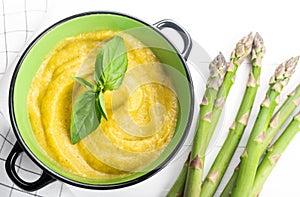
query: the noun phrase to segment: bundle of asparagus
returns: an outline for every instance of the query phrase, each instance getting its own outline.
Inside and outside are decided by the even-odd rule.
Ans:
[[[263,41],[260,35],[256,34],[254,38],[252,51],[251,55],[252,65],[252,69],[249,75],[247,86],[243,99],[238,112],[236,116],[235,120],[230,128],[230,131],[223,145],[212,166],[204,182],[203,187],[201,192],[201,196],[213,196],[219,185],[227,167],[240,141],[242,135],[246,127],[252,108],[257,91],[259,84],[259,79],[261,71],[261,61],[265,53],[265,49]]]
[[[267,178],[275,166],[281,155],[287,147],[288,145],[295,136],[300,130],[300,113],[298,113],[293,119],[285,130],[272,146],[268,148],[266,156],[263,159],[258,168],[256,173],[255,178],[250,195],[251,197],[255,197],[258,196]]]
[[[271,141],[291,114],[296,108],[300,101],[300,85],[296,89],[289,94],[287,99],[267,124],[267,128],[268,127],[262,135],[262,142],[258,143],[262,146],[256,150],[255,154],[259,159],[263,154],[265,150],[271,142]],[[294,70],[299,58],[298,57],[292,58],[278,66],[273,77],[271,78],[270,82],[270,86],[266,96],[266,98],[270,98],[270,94],[275,92],[273,88],[274,79],[277,79],[277,82],[281,83],[278,78],[281,78],[282,74],[281,72],[286,71],[285,76],[287,77],[285,82],[280,86],[280,90],[285,86],[286,86],[289,79]],[[240,163],[235,170],[232,176],[222,193],[222,197],[228,196],[232,196],[234,187],[236,187],[236,181],[240,172]],[[266,108],[265,104],[267,99],[265,99],[261,105],[261,109],[258,116],[254,126],[251,135],[253,135],[253,131],[259,127],[255,127],[255,125],[260,124],[259,121],[266,121],[265,118],[257,119],[262,116],[262,114]],[[273,105],[277,105],[279,101],[279,94],[276,99],[272,103]],[[250,190],[251,192],[252,188],[250,185],[244,187]],[[273,106],[273,110],[271,111],[269,116],[272,116],[273,111],[275,106]],[[258,164],[256,164],[256,168],[251,169],[256,171]],[[241,157],[242,160],[244,158],[245,154],[244,153]],[[250,142],[248,140],[248,145]],[[266,102],[269,103],[269,101]]]
[[[266,141],[266,131],[268,127],[273,113],[276,106],[279,104],[280,94],[282,90],[288,83],[290,78],[295,71],[295,67],[297,63],[299,58],[292,58],[278,66],[273,77],[271,78],[270,83],[269,89],[263,102],[255,123],[253,127],[245,150],[241,157],[241,163],[239,172],[237,180],[232,195],[238,197],[248,197],[251,191],[257,168],[261,154],[259,154],[264,148]],[[271,126],[275,128],[276,124],[271,122]]]
[[[261,62],[265,52],[263,40],[257,32],[253,40],[252,33],[240,40],[231,54],[230,62],[228,67],[221,53],[214,59],[210,65],[210,75],[206,87],[207,88],[200,106],[197,128],[193,143],[192,150],[189,157],[185,163],[178,178],[168,194],[168,196],[213,196],[217,189],[239,143],[247,124],[257,92],[261,70]],[[274,167],[281,154],[298,131],[300,126],[300,113],[296,115],[284,132],[272,146],[268,148],[267,153],[264,157],[262,156],[279,130],[300,102],[300,85],[291,93],[283,104],[273,117],[272,116],[276,106],[278,105],[281,91],[288,83],[295,70],[299,57],[295,57],[279,65],[270,81],[270,86],[255,122],[245,150],[241,157],[241,163],[237,167],[227,185],[223,191],[222,196],[257,196],[261,190],[264,182]],[[235,120],[229,130],[228,135],[206,178],[202,185],[202,177],[206,151],[219,119],[221,112],[230,90],[234,82],[237,69],[251,52],[251,56],[252,68],[250,72],[246,89]],[[263,161],[259,164],[260,157]]]
[[[201,189],[204,160],[205,153],[211,137],[213,133],[210,128],[215,128],[217,124],[222,111],[223,106],[225,102],[230,89],[234,82],[236,70],[239,67],[250,52],[252,47],[252,34],[249,35],[241,39],[237,44],[231,55],[231,60],[228,67],[225,59],[221,53],[214,59],[210,65],[210,75],[206,86],[206,90],[200,107],[200,111],[197,130],[194,138],[192,151],[191,151],[189,159],[184,166],[179,176],[167,196],[180,196],[184,194],[186,196],[199,196]],[[186,190],[183,192],[182,188]]]

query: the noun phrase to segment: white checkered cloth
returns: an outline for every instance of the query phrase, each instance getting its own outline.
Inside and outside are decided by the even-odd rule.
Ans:
[[[47,11],[47,0],[1,0],[0,5],[0,80],[8,68],[19,55],[19,52],[41,22]],[[0,172],[1,170],[0,179],[0,196],[3,197],[10,196],[8,197],[31,196],[73,196],[69,189],[63,184],[57,181],[44,188],[34,192],[27,192],[14,185],[5,172],[5,161],[16,140],[14,135],[0,111]],[[18,159],[16,169],[20,176],[29,181],[34,181],[40,176],[41,170],[37,168],[35,164],[23,153]]]

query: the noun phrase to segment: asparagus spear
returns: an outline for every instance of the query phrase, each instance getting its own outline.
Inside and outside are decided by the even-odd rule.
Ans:
[[[243,133],[247,124],[248,118],[251,112],[251,111],[259,85],[259,78],[261,71],[261,61],[265,53],[265,47],[261,36],[257,33],[254,38],[251,56],[252,64],[252,71],[250,72],[247,87],[242,101],[239,110],[233,123],[230,129],[230,131],[210,170],[203,184],[200,196],[213,196],[217,188],[220,183],[223,176],[236,149]]]
[[[179,176],[174,184],[170,190],[167,195],[167,197],[179,197],[183,196],[183,194],[186,178],[188,165],[189,163],[190,153],[189,155],[183,166],[183,167],[179,175]]]
[[[279,65],[270,81],[270,86],[265,99],[261,105],[261,108],[251,133],[245,150],[241,157],[241,163],[239,172],[235,187],[234,186],[233,195],[235,197],[245,197],[249,196],[252,187],[256,172],[260,156],[260,155],[256,153],[263,149],[266,138],[266,131],[270,122],[271,117],[273,112],[275,108],[279,103],[280,93],[283,87],[287,85],[290,78],[295,71],[295,67],[300,57],[294,57]]]
[[[230,180],[227,183],[227,184],[221,194],[220,197],[230,197],[232,194],[233,189],[235,185],[237,177],[238,177],[239,169],[239,164],[235,169],[232,175]]]
[[[198,119],[199,119],[198,130],[203,128],[203,126],[205,126],[209,125],[210,121],[211,113],[217,94],[217,92],[219,88],[223,81],[227,68],[227,64],[225,59],[221,52],[212,62],[211,62],[209,67],[210,71],[210,75],[206,85],[206,91],[203,97],[202,102],[200,105],[200,111]],[[175,183],[172,187],[167,196],[174,196],[175,193],[179,194],[184,192],[184,188],[185,184],[186,176],[183,176],[183,174],[187,174],[189,163],[189,159],[188,161],[188,165],[187,167],[184,165],[180,174]]]
[[[252,45],[252,34],[249,34],[237,43],[236,47],[231,56],[231,60],[228,68],[223,82],[219,89],[218,94],[216,89],[207,93],[208,99],[203,99],[209,102],[204,102],[205,105],[207,103],[209,107],[202,108],[203,104],[201,107],[200,114],[199,118],[200,118],[199,124],[194,139],[191,154],[187,177],[184,194],[184,196],[190,197],[199,196],[201,191],[202,178],[204,161],[204,156],[209,142],[213,132],[217,124],[222,111],[223,106],[228,94],[231,87],[234,82],[236,70],[246,57],[250,53]],[[216,92],[217,96],[215,102],[211,99],[209,99],[212,95],[215,96]]]
[[[270,122],[269,126],[266,132],[266,139],[262,149],[257,152],[257,153],[261,158],[261,156],[266,148],[287,119],[300,103],[300,85],[298,85],[289,95],[288,93],[288,97],[279,109],[272,118]],[[236,168],[236,169],[231,177],[230,181],[227,184],[225,188],[222,193],[222,196],[227,196],[231,195],[233,187],[235,184],[239,170],[239,168]]]
[[[224,81],[218,93],[217,100],[216,100],[212,115],[212,119],[211,126],[208,131],[205,144],[203,147],[205,147],[205,151],[208,146],[212,136],[218,123],[220,115],[221,115],[223,108],[223,106],[227,98],[229,92],[235,80],[235,74],[237,70],[238,67],[242,64],[245,59],[250,53],[252,49],[252,45],[253,41],[252,33],[250,33],[250,34],[239,41],[236,46],[231,55],[230,62]]]
[[[276,141],[269,149],[268,147],[267,153],[259,166],[256,174],[250,197],[251,196],[255,197],[258,196],[266,180],[274,168],[280,157],[294,137],[300,130],[300,113],[298,113],[293,119],[288,126],[281,135]]]
[[[289,95],[288,93],[288,97],[284,103],[277,112],[272,118],[270,122],[270,124],[266,132],[266,139],[263,145],[263,148],[257,153],[261,156],[269,145],[274,137],[287,119],[300,103],[300,85],[298,85]]]

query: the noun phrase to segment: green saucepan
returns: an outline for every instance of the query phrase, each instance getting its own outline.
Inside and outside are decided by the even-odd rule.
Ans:
[[[124,187],[140,182],[148,178],[163,168],[172,159],[183,143],[188,132],[191,124],[194,106],[194,98],[193,87],[190,74],[186,64],[186,60],[190,52],[192,45],[191,38],[185,30],[171,20],[163,20],[153,25],[148,24],[140,20],[130,16],[118,13],[110,12],[88,12],[75,15],[62,20],[56,23],[47,29],[34,39],[19,59],[12,77],[9,96],[9,108],[11,124],[17,139],[17,141],[7,159],[6,164],[6,169],[7,173],[13,182],[21,188],[30,191],[36,190],[56,180],[59,180],[72,185],[84,188],[95,189],[112,189]],[[31,126],[27,109],[27,96],[32,80],[44,59],[51,50],[61,41],[68,37],[72,37],[81,33],[95,31],[98,30],[108,30],[127,31],[142,42],[151,49],[163,64],[170,65],[172,69],[166,71],[173,81],[179,104],[179,114],[175,132],[171,141],[161,155],[144,170],[141,172],[136,172],[124,177],[105,180],[100,180],[83,177],[74,174],[57,164],[54,160],[50,159],[41,148],[35,137]],[[16,160],[23,151],[41,168],[43,172],[40,178],[33,182],[28,182],[19,177],[15,169]],[[173,45],[160,31],[164,28],[170,28],[178,32],[182,39],[184,44],[183,51],[179,52]],[[177,77],[179,72],[182,77]]]

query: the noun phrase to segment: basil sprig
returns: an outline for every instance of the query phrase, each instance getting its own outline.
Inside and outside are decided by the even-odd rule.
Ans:
[[[99,126],[102,116],[107,120],[107,115],[105,103],[104,98],[104,92],[107,90],[114,90],[118,88],[121,84],[124,78],[127,68],[128,64],[126,48],[124,42],[123,38],[119,36],[115,36],[102,45],[101,49],[97,55],[95,64],[94,85],[85,79],[80,77],[73,77],[73,79],[85,87],[88,90],[82,94],[78,97],[74,103],[72,110],[71,123],[70,129],[71,135],[71,141],[74,145],[93,131]]]

